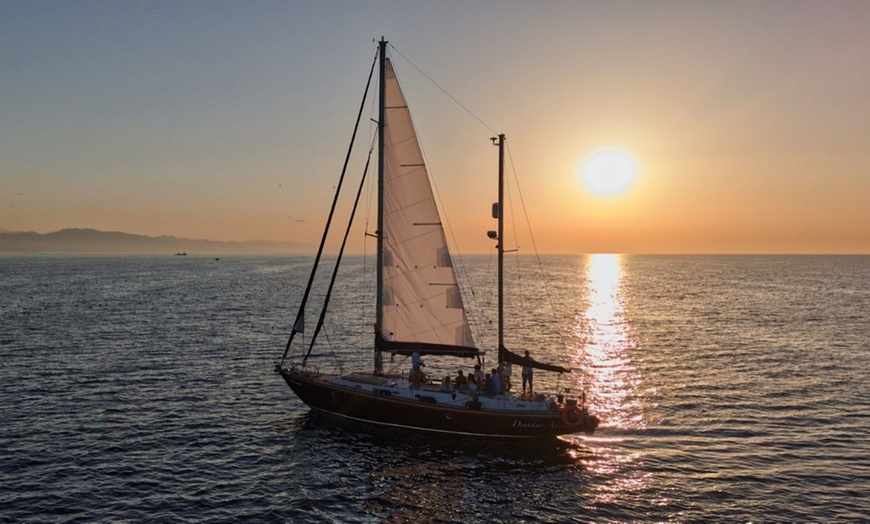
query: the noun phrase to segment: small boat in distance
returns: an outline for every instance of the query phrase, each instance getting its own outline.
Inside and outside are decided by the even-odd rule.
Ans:
[[[288,363],[287,356],[296,335],[304,330],[304,312],[341,187],[342,174],[312,271],[285,350],[275,369],[302,401],[315,410],[350,420],[421,431],[481,437],[540,438],[583,432],[592,435],[599,422],[588,410],[584,398],[568,398],[563,393],[518,395],[499,387],[485,391],[483,384],[475,391],[449,384],[427,384],[419,364],[421,355],[480,359],[485,354],[475,345],[427,170],[408,107],[387,52],[387,42],[381,39],[378,52],[379,75],[378,150],[377,275],[374,334],[373,368],[347,373],[322,373],[308,363],[336,277],[350,227],[346,230],[318,324],[298,360]],[[504,345],[503,296],[503,183],[505,134],[492,139],[499,151],[498,202],[493,205],[493,216],[498,222],[498,231],[487,234],[498,241],[498,361],[483,369],[497,368],[500,374],[504,365],[564,373],[571,370],[510,352]],[[409,374],[384,373],[383,354],[411,356],[414,366]]]
[[[185,252],[177,252],[173,255],[176,256],[187,256],[187,253]]]

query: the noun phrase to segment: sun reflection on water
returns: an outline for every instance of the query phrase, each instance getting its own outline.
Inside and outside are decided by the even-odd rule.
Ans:
[[[645,427],[642,407],[638,402],[636,393],[640,387],[640,377],[632,363],[631,354],[636,344],[625,316],[622,286],[623,271],[621,255],[613,254],[596,254],[589,257],[586,264],[586,276],[588,293],[585,310],[578,314],[575,335],[580,342],[578,359],[586,373],[587,392],[590,409],[605,421],[602,427],[614,429],[639,429]]]
[[[624,446],[625,433],[646,428],[642,379],[632,360],[637,343],[625,314],[624,268],[622,256],[614,254],[596,254],[587,258],[584,266],[587,293],[576,319],[574,334],[578,342],[576,358],[579,367],[585,370],[585,389],[590,410],[601,418],[602,424],[595,436],[582,438],[586,448],[592,453],[583,459],[585,468],[606,480],[599,487],[595,499],[596,504],[617,503],[621,498],[636,496],[644,490],[649,479],[642,469],[642,453]]]

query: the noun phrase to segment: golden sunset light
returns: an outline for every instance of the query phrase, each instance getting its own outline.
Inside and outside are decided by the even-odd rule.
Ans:
[[[241,15],[227,6],[211,9],[206,20],[194,4],[102,8],[60,4],[48,12],[28,3],[6,3],[1,7],[4,88],[0,92],[0,230],[46,233],[70,227],[228,241],[263,240],[298,243],[312,253],[321,233],[349,138],[367,72],[356,55],[372,52],[366,45],[386,32],[397,50],[395,66],[414,110],[418,133],[443,209],[464,252],[487,252],[490,244],[482,237],[495,191],[490,137],[503,132],[508,136],[510,173],[516,173],[540,251],[555,253],[870,253],[870,176],[870,68],[862,66],[870,43],[870,5],[862,2],[798,2],[743,5],[683,3],[589,3],[417,5],[398,2],[379,7],[353,3],[331,10],[328,3],[253,5]],[[367,147],[358,146],[348,167],[348,179],[359,180]],[[372,108],[367,105],[358,145],[373,138]],[[365,251],[365,230],[359,225],[349,239],[352,252]],[[444,30],[465,19],[476,31]],[[526,36],[492,43],[493,32]],[[366,12],[389,12],[386,20]]]
[[[105,521],[397,522],[870,522],[870,321],[870,0],[475,0],[471,1],[343,0],[9,0],[0,2],[0,443],[2,522]]]

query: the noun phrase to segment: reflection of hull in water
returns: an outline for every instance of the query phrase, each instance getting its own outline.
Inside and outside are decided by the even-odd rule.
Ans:
[[[454,394],[427,388],[412,389],[404,379],[359,374],[343,376],[320,374],[278,367],[277,370],[300,399],[314,409],[353,420],[395,427],[461,435],[526,438],[547,437],[582,432],[591,434],[598,424],[597,419],[578,407],[557,404],[553,401],[523,400],[508,396],[480,397],[480,408],[469,407],[473,398],[467,394]]]

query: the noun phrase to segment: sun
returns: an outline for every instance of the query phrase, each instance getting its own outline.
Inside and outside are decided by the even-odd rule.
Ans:
[[[631,188],[637,177],[637,166],[629,154],[615,150],[600,150],[587,157],[583,163],[579,175],[579,181],[584,189],[593,194],[602,197],[613,197],[621,195]]]

